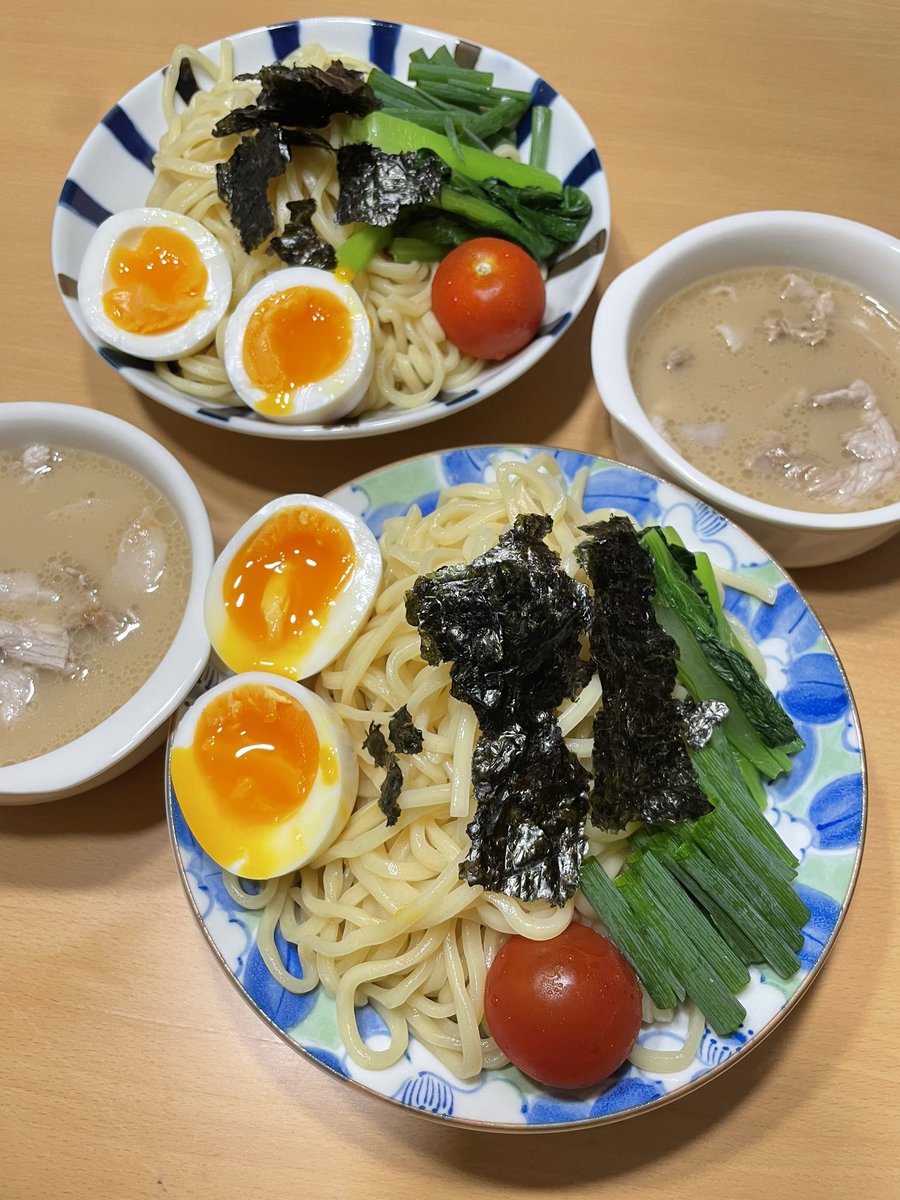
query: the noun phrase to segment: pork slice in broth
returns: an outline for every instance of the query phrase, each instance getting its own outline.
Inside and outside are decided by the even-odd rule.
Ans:
[[[57,672],[67,671],[71,667],[70,652],[70,638],[67,630],[62,626],[39,623],[22,624],[0,619],[0,650],[5,658],[25,665]]]
[[[30,668],[8,664],[0,665],[0,728],[11,726],[21,715],[34,694],[34,674]]]
[[[120,597],[136,598],[140,594],[154,591],[163,575],[168,555],[168,543],[166,534],[149,509],[144,509],[140,515],[133,520],[124,533],[118,547],[116,561],[110,574]]]
[[[807,405],[813,412],[837,406],[861,409],[861,424],[846,435],[843,441],[844,451],[856,461],[845,467],[837,466],[820,457],[795,455],[787,446],[777,445],[764,452],[753,465],[782,473],[785,481],[802,488],[812,495],[827,498],[838,506],[847,506],[897,479],[900,469],[900,443],[893,425],[881,410],[876,394],[866,381],[858,379],[845,387],[816,393],[808,398]]]

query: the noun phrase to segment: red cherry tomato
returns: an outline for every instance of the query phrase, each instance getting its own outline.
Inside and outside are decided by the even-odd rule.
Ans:
[[[588,1087],[607,1077],[622,1064],[634,1043],[641,1023],[642,997],[638,980],[629,963],[609,940],[584,925],[573,923],[561,935],[546,941],[535,941],[514,934],[493,961],[486,980],[485,1013],[490,1030],[500,1048],[521,1071],[547,1086],[559,1088]]]
[[[449,339],[464,353],[480,358],[499,360],[519,351],[532,340],[541,322],[545,307],[545,290],[542,276],[534,259],[514,243],[495,238],[476,238],[462,244],[449,253],[440,264],[432,282],[432,309]]]

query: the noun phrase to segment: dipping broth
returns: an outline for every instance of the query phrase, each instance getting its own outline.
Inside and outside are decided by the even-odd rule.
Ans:
[[[120,708],[145,682],[171,646],[185,610],[191,575],[190,549],[186,533],[172,507],[152,484],[121,463],[89,451],[32,446],[0,452],[0,767],[27,761],[74,741]]]
[[[812,512],[866,511],[900,500],[900,318],[847,283],[807,271],[773,267],[734,271],[702,281],[672,298],[653,315],[641,333],[631,357],[631,377],[638,399],[659,433],[687,460],[710,477],[740,493],[777,506]]]

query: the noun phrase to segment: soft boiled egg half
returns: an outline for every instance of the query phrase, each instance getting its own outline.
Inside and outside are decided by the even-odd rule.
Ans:
[[[354,636],[371,611],[381,582],[382,562],[377,540],[363,521],[339,505],[314,495],[298,494],[278,498],[263,507],[240,528],[217,559],[208,584],[205,599],[205,617],[210,640],[220,660],[233,671],[266,670],[296,680],[307,679],[327,666]]]
[[[150,361],[172,360],[192,352],[211,341],[231,299],[232,274],[226,253],[216,237],[195,220],[160,208],[139,208],[116,213],[99,226],[87,248],[78,280],[78,299],[82,314],[92,332],[102,341],[119,350]]]
[[[374,352],[370,320],[355,289],[327,271],[310,267],[296,267],[275,271],[258,282],[237,306],[226,327],[223,358],[228,376],[238,396],[251,408],[268,419],[289,423],[334,421],[350,412],[364,396],[374,370]]]
[[[357,760],[348,731],[329,703],[303,686],[261,671],[231,677],[206,692],[186,713],[172,738],[171,779],[185,820],[205,852],[222,867],[247,879],[266,879],[286,874],[312,860],[335,839],[348,819],[357,794],[358,772]]]

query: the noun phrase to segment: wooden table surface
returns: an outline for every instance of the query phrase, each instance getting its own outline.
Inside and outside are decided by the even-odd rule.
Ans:
[[[82,797],[37,808],[0,810],[0,1197],[312,1197],[590,1196],[735,1198],[777,1195],[880,1198],[899,1194],[900,1041],[895,1032],[900,959],[895,845],[900,841],[900,538],[850,563],[796,573],[843,659],[860,710],[870,767],[868,843],[856,895],[833,954],[804,1003],[744,1063],[674,1105],[604,1129],[525,1139],[470,1133],[420,1120],[335,1083],[276,1038],[228,984],[196,929],[174,866],[164,823],[161,752],[121,779]],[[780,207],[826,210],[899,234],[897,132],[900,127],[900,9],[895,0],[604,0],[456,0],[398,0],[376,15],[443,28],[524,59],[565,93],[595,133],[613,193],[613,235],[602,283],[687,227],[734,211]],[[324,491],[362,472],[414,453],[461,444],[509,439],[611,453],[608,425],[590,376],[588,345],[595,300],[542,362],[517,384],[483,404],[417,431],[352,443],[281,444],[201,426],[138,396],[83,343],[57,299],[49,264],[49,231],[59,187],[77,147],[114,100],[164,62],[175,42],[203,43],[258,23],[305,15],[282,4],[246,7],[208,0],[136,2],[32,0],[4,16],[5,119],[2,123],[2,399],[76,402],[123,416],[167,444],[193,474],[208,505],[218,545],[258,506],[284,490]],[[323,2],[313,12],[366,12],[357,4]]]

